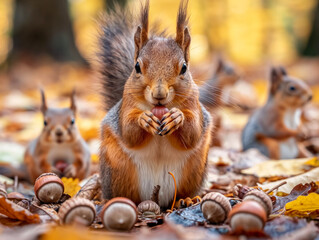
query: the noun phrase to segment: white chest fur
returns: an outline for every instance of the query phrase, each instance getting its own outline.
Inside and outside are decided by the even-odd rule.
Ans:
[[[280,155],[282,159],[294,158],[298,156],[298,148],[296,140],[294,138],[290,138],[280,143]],[[298,128],[301,122],[301,109],[291,109],[286,112],[284,118],[284,123],[287,128],[295,130]]]
[[[161,187],[159,195],[159,205],[166,206],[173,200],[174,194],[174,183],[172,178],[167,172],[172,172],[176,178],[177,188],[182,178],[182,174],[183,168],[192,151],[178,151],[177,149],[172,147],[166,137],[155,136],[148,145],[148,146],[140,150],[133,150],[127,149],[127,150],[137,168],[139,179],[139,187],[141,200],[145,200],[150,199],[154,186],[159,185]]]
[[[48,163],[52,164],[56,161],[58,160],[62,160],[67,162],[69,163],[73,163],[74,159],[74,154],[72,150],[71,146],[67,145],[63,145],[57,144],[53,146],[51,146],[49,151],[48,154],[48,160],[47,158]]]

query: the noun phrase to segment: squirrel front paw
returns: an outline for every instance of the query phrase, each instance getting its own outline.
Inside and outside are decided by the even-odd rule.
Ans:
[[[146,111],[142,113],[139,118],[138,121],[139,126],[145,130],[153,135],[157,135],[160,130],[161,130],[160,127],[161,122],[159,120],[153,113],[149,111]]]
[[[161,130],[157,133],[160,135],[168,135],[172,133],[176,130],[182,125],[183,125],[184,119],[184,115],[182,111],[176,108],[172,108],[170,111],[163,116],[161,126],[160,125]]]

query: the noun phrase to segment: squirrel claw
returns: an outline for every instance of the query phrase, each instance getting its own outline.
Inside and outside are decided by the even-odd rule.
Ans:
[[[146,131],[154,135],[158,134],[158,133],[161,129],[158,123],[159,120],[150,112],[146,111],[147,112],[143,112],[140,116],[138,122],[140,126],[141,127]]]

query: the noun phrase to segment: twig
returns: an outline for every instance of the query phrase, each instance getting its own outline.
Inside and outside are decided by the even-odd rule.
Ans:
[[[168,172],[173,178],[175,187],[174,199],[173,202],[171,209],[171,211],[173,211],[175,204],[177,191],[176,180],[173,174],[174,173]]]
[[[277,189],[283,185],[284,185],[288,182],[284,181],[280,183],[275,186],[266,192],[266,194],[268,194],[272,192],[273,190]]]
[[[17,192],[18,186],[18,177],[19,176],[15,175],[14,180],[14,187],[13,185],[14,192]]]

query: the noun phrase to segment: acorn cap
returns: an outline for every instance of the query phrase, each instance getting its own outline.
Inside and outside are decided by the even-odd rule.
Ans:
[[[256,201],[262,205],[265,209],[267,213],[267,216],[269,216],[272,212],[273,207],[272,202],[269,196],[264,192],[260,190],[254,189],[246,193],[243,199],[244,201],[251,200]]]
[[[160,208],[158,204],[151,200],[145,200],[138,205],[137,209],[139,214],[150,215],[159,215],[160,213]]]
[[[51,203],[58,202],[64,191],[64,185],[60,178],[55,174],[53,173],[44,173],[39,176],[36,180],[34,187],[34,191],[37,198],[42,202],[47,203]]]
[[[220,223],[224,222],[227,218],[228,215],[231,210],[231,206],[229,202],[228,198],[221,194],[216,192],[212,192],[207,194],[203,197],[201,204],[201,211],[202,211],[205,218],[209,221],[213,223]]]
[[[267,217],[265,209],[260,204],[255,201],[249,200],[248,200],[241,203],[236,204],[230,212],[228,218],[230,219],[234,216],[241,213],[244,213],[253,215],[259,218],[263,224],[264,227],[266,220],[267,222]]]
[[[136,205],[130,200],[126,198],[122,197],[116,197],[107,202],[103,208],[101,212],[101,218],[104,225],[106,229],[118,231],[125,231],[129,230],[133,227],[137,220],[137,212]]]
[[[7,194],[7,198],[11,200],[22,200],[27,198],[22,194],[18,192],[10,192],[12,193]]]
[[[69,199],[62,204],[59,210],[58,214],[60,218],[61,223],[65,224],[69,224],[74,222],[77,218],[84,219],[87,226],[91,225],[93,222],[95,218],[96,212],[94,204],[89,200],[87,199],[75,197],[76,198],[73,198]]]

